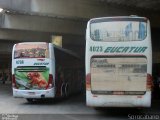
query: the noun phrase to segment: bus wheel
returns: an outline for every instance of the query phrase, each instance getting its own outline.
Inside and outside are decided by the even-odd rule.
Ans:
[[[67,83],[65,86],[65,97],[68,97],[69,95],[69,87]]]
[[[66,84],[62,83],[61,88],[61,97],[65,97],[65,85]]]
[[[94,107],[95,110],[99,111],[103,110],[103,107]]]
[[[30,103],[33,103],[34,101],[34,99],[30,98],[25,99]]]

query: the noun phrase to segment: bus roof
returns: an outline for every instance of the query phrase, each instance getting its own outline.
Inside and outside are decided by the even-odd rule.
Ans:
[[[34,43],[39,44],[47,44],[47,42],[22,42],[18,43],[15,44],[32,44]]]
[[[117,16],[103,17],[93,18],[89,20],[89,22],[93,20],[107,19],[118,19],[127,18],[125,19],[129,18],[142,19],[149,20],[145,17],[143,17],[135,15],[131,15],[129,16]]]

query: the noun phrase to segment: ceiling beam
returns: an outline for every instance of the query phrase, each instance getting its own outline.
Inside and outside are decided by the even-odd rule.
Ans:
[[[0,16],[2,17],[1,20],[2,20],[1,24],[1,28],[11,29],[20,30],[36,31],[41,32],[51,32],[55,34],[67,34],[80,35],[84,35],[85,33],[86,26],[86,22],[80,21],[75,21],[60,19],[48,17],[33,16],[27,15],[8,14],[7,14],[4,14]]]
[[[108,5],[104,5],[99,2],[95,0],[0,0],[0,7],[10,11],[18,12],[26,14],[33,14],[50,16],[54,17],[71,18],[75,19],[78,18],[86,18],[88,19],[93,17],[97,17],[111,15],[120,15],[121,13],[126,14],[129,12],[122,9],[119,9],[111,7]]]
[[[73,33],[74,34],[84,33],[85,27],[85,23],[81,23],[80,21],[87,22],[90,18],[106,16],[121,16],[136,15],[148,17],[151,21],[151,25],[154,27],[160,27],[160,22],[158,21],[160,18],[159,13],[154,12],[149,9],[145,10],[147,8],[145,5],[143,10],[142,4],[140,8],[138,5],[133,5],[136,2],[127,1],[126,3],[126,0],[124,2],[120,0],[120,1],[109,2],[106,0],[0,0],[0,6],[10,13],[14,14],[23,14],[27,15],[22,17],[26,18],[28,14],[29,15],[40,16],[49,17],[53,17],[51,18],[45,18],[49,20],[44,20],[43,17],[37,17],[37,20],[34,16],[30,19],[27,18],[26,21],[29,20],[36,20],[43,25],[43,21],[47,21],[52,24],[50,26],[58,26],[53,28],[61,27],[60,24],[62,25],[67,24],[65,25],[69,28],[70,25],[72,30],[72,25],[76,26],[80,29],[76,29]],[[150,4],[148,3],[136,1],[137,4],[139,3]],[[8,16],[8,19],[12,19],[11,16]],[[128,4],[131,3],[131,5],[127,7],[127,3]],[[19,15],[19,20],[23,18]],[[82,31],[80,31],[82,27],[80,26],[84,26]],[[147,2],[153,3],[151,0]],[[74,20],[80,22],[75,23]],[[53,29],[48,29],[49,32]],[[67,33],[64,28],[64,31],[61,31]],[[120,5],[116,4],[118,3],[122,3]],[[53,19],[53,23],[49,22],[50,21],[52,21]],[[38,30],[42,31],[42,29],[38,29]],[[53,25],[55,22],[57,24]]]
[[[14,43],[21,42],[37,42],[35,41],[44,42],[51,42],[51,39],[52,35],[57,35],[55,34],[51,32],[52,33],[45,32],[29,31],[22,30],[6,29],[0,29],[0,42],[2,43],[9,42],[9,43],[14,41]],[[64,34],[57,34],[62,36],[62,40],[63,40],[62,42],[63,46],[73,45],[74,46],[84,46],[85,44],[85,37],[84,35],[80,35]]]

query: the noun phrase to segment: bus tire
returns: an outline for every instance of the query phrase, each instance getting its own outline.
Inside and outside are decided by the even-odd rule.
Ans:
[[[95,107],[93,108],[97,111],[99,111],[103,110],[103,107]]]
[[[66,84],[62,83],[61,88],[61,97],[65,97],[65,85]]]
[[[34,101],[34,99],[30,98],[25,99],[30,103],[33,103]]]
[[[65,97],[68,97],[69,95],[69,88],[68,84],[65,84]]]

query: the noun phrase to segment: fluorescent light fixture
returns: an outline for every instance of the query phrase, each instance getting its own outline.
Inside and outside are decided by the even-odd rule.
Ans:
[[[0,12],[4,11],[3,10],[3,8],[0,8]]]

